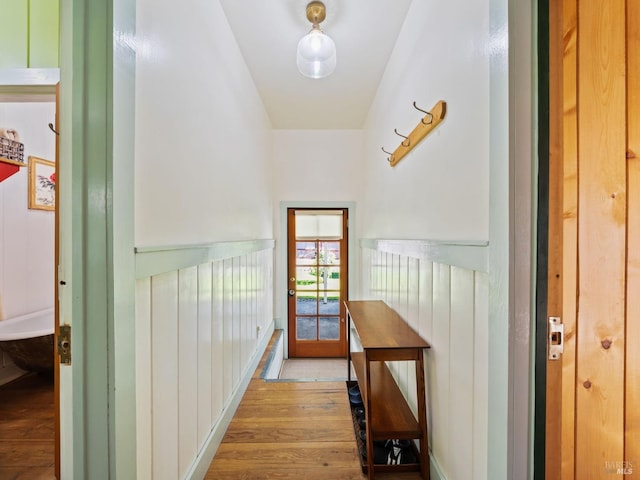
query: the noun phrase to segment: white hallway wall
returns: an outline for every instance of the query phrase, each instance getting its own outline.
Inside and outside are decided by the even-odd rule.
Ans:
[[[277,206],[284,202],[287,206],[327,206],[356,204],[356,218],[350,218],[349,235],[358,239],[358,205],[362,198],[363,183],[362,178],[362,167],[364,162],[363,137],[363,130],[274,130],[274,157],[273,161],[274,181],[274,230],[276,241],[276,270],[275,311],[279,320],[276,328],[284,328],[286,324],[286,218],[281,218],[281,209]],[[357,286],[357,272],[352,272],[354,281]],[[356,291],[350,293],[355,296]]]
[[[516,446],[511,446],[508,430],[508,376],[509,300],[495,285],[512,281],[510,277],[500,277],[502,265],[491,265],[499,257],[509,262],[508,242],[504,237],[508,220],[491,216],[511,212],[505,179],[508,175],[509,120],[507,111],[509,95],[508,68],[503,68],[508,49],[506,1],[484,0],[443,2],[413,1],[365,125],[364,197],[360,230],[365,241],[362,251],[362,292],[364,296],[386,299],[434,345],[428,353],[427,375],[430,386],[431,449],[440,478],[525,478],[527,473],[527,425],[518,434]],[[393,151],[400,141],[392,130],[407,134],[423,116],[413,108],[412,101],[429,110],[439,99],[448,102],[446,119],[394,168],[390,168],[379,145]],[[430,241],[447,240],[446,259],[404,253],[406,245],[397,251],[377,244],[375,239],[418,239],[408,250],[428,253]],[[483,249],[489,267],[469,268],[461,242],[473,242]],[[527,418],[527,365],[520,365],[519,411],[522,418]],[[523,339],[529,330],[526,301],[521,310]],[[524,42],[522,75],[526,77],[528,53]],[[522,237],[523,261],[527,263],[526,247],[528,238]],[[399,381],[406,385],[406,369],[398,372]],[[526,340],[521,346],[523,356],[528,355]],[[511,464],[512,449],[520,457]],[[521,286],[529,294],[526,277]],[[412,400],[411,388],[405,388],[406,395]],[[482,248],[491,239],[496,245]],[[524,156],[525,168],[532,160]],[[523,11],[524,27],[529,19]]]
[[[135,223],[136,265],[137,460],[138,478],[170,479],[203,476],[253,363],[261,354],[273,325],[273,202],[271,186],[272,128],[218,1],[206,2],[187,0],[178,8],[168,0],[138,0],[137,5],[137,35],[140,41],[136,67]]]
[[[484,0],[441,2],[414,0],[411,6],[369,114],[365,129],[365,163],[362,173],[364,192],[362,236],[368,238],[437,239],[454,240],[488,240],[489,227],[489,2]],[[440,99],[447,102],[447,112],[444,121],[427,137],[394,167],[390,167],[380,147],[392,152],[402,139],[394,133],[394,128],[407,135],[424,115],[413,108],[412,102],[429,111]]]
[[[204,2],[189,0],[178,8],[170,1],[139,0],[137,4],[137,34],[141,45],[136,64],[136,130],[135,237],[137,246],[180,245],[217,241],[272,238],[272,214],[271,167],[272,143],[270,122],[218,1]]]

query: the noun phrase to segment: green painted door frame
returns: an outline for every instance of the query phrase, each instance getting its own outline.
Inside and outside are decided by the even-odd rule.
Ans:
[[[135,331],[135,295],[133,207],[135,54],[133,40],[135,36],[135,0],[67,0],[61,2],[60,185],[58,200],[60,207],[60,279],[65,282],[60,294],[60,322],[72,324],[72,366],[61,368],[61,462],[62,478],[88,479],[136,478]]]
[[[489,397],[487,453],[487,480],[531,479],[533,472],[533,400],[534,396],[533,373],[535,352],[532,332],[535,328],[535,266],[532,260],[535,254],[535,190],[537,186],[537,153],[532,140],[537,136],[535,101],[538,92],[535,77],[535,33],[533,28],[537,19],[535,3],[516,0],[489,0],[490,18],[489,58],[490,62],[489,171],[490,192],[489,205],[489,325],[488,389]]]

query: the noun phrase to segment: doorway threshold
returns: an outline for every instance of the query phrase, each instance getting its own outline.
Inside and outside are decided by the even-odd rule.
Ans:
[[[284,360],[279,374],[278,379],[282,381],[299,381],[303,382],[326,381],[347,381],[347,359],[343,358],[296,358]]]
[[[330,381],[347,381],[347,358],[304,358],[284,359],[284,335],[282,330],[276,330],[274,334],[275,338],[259,377],[267,382],[307,382]],[[352,378],[356,377],[352,369]]]

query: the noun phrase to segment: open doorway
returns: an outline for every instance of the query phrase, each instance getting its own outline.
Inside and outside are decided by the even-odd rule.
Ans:
[[[287,275],[288,303],[288,345],[289,357],[344,357],[346,353],[346,329],[344,300],[348,300],[348,209],[305,209],[287,208],[287,256],[288,260]]]

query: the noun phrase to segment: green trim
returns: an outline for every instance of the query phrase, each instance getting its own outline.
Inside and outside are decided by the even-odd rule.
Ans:
[[[116,478],[136,471],[135,336],[134,306],[135,284],[133,253],[133,146],[134,102],[130,101],[135,90],[135,55],[115,51],[113,31],[128,32],[121,22],[115,25],[113,15],[115,9],[131,22],[135,22],[135,2],[131,0],[73,0],[61,3],[61,108],[60,169],[61,173],[60,210],[60,270],[67,285],[61,292],[61,313],[63,320],[72,323],[73,363],[61,379],[61,396],[67,400],[61,405],[62,435],[61,473],[63,478]]]
[[[112,130],[111,153],[111,167],[107,171],[108,190],[112,195],[107,201],[110,205],[107,218],[113,274],[110,280],[113,302],[112,342],[109,353],[110,373],[110,411],[115,412],[110,420],[110,444],[111,456],[110,471],[112,478],[131,478],[137,469],[137,442],[136,361],[136,339],[135,296],[136,289],[134,248],[135,242],[135,184],[135,117],[136,53],[126,39],[135,38],[136,14],[136,0],[115,0],[111,11],[113,16],[112,37],[112,64],[111,75],[113,83],[110,125]]]
[[[488,242],[435,241],[431,240],[397,240],[363,239],[360,242],[362,248],[387,252],[415,258],[425,259],[437,263],[455,266],[486,273],[488,269]]]
[[[220,242],[198,245],[151,247],[135,247],[136,279],[144,278],[166,272],[194,266],[213,261],[236,257],[255,252],[274,249],[275,241],[271,239],[228,242]]]
[[[514,246],[515,242],[514,227],[514,160],[511,150],[512,124],[510,120],[510,99],[514,88],[510,83],[510,61],[514,51],[512,45],[514,40],[509,35],[509,4],[514,0],[489,0],[489,33],[492,42],[501,46],[490,51],[489,60],[489,181],[490,185],[489,198],[489,266],[488,385],[487,478],[493,480],[505,480],[513,478],[513,417],[513,388],[511,374],[514,365],[512,348],[514,331],[510,319],[514,317]]]
[[[73,253],[73,343],[74,347],[73,376],[74,404],[74,478],[112,478],[111,467],[115,453],[112,449],[115,433],[114,422],[115,405],[110,405],[110,391],[113,387],[111,357],[113,350],[113,291],[111,283],[114,270],[111,262],[112,250],[109,227],[109,203],[112,193],[109,177],[113,162],[111,147],[112,141],[112,18],[113,0],[73,1],[73,115],[71,160],[74,178],[74,216],[72,237]]]

